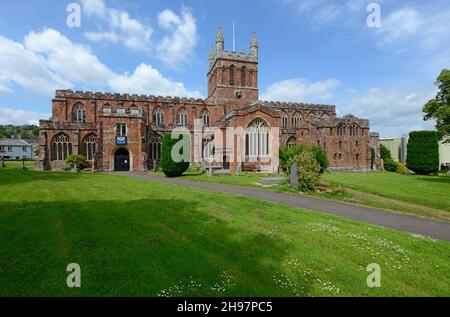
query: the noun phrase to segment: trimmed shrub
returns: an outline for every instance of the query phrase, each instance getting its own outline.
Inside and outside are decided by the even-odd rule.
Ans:
[[[387,147],[382,144],[380,144],[380,154],[381,158],[385,161],[387,159],[392,159],[390,151]]]
[[[438,137],[436,131],[414,131],[409,133],[409,139],[407,147],[407,164],[408,168],[418,174],[425,175],[439,171],[439,152]]]
[[[172,134],[168,133],[164,135],[162,146],[162,150],[161,163],[160,165],[163,172],[167,177],[176,177],[182,175],[189,167],[190,163],[190,145],[186,146],[189,153],[183,153],[183,147],[181,147],[179,153],[181,156],[185,156],[189,158],[186,162],[183,158],[180,162],[175,162],[172,157],[172,150],[174,146],[184,138],[188,138],[190,144],[190,135],[180,135],[178,139],[172,139]]]
[[[288,164],[290,167],[293,163],[297,164],[298,189],[304,191],[314,191],[319,184],[320,178],[320,172],[321,168],[319,164],[314,157],[313,153],[305,151],[300,154],[295,156],[289,160]]]
[[[288,172],[290,166],[289,161],[294,157],[301,154],[301,153],[306,152],[312,153],[316,161],[320,166],[320,173],[322,173],[328,168],[329,164],[325,151],[320,147],[315,146],[313,147],[309,147],[303,144],[299,144],[290,148],[286,147],[280,148],[279,152],[279,156],[280,166],[283,171]]]
[[[65,169],[68,170],[72,170],[75,166],[75,162],[77,167],[77,168],[81,170],[82,169],[86,166],[86,157],[82,155],[77,155],[73,154],[69,156],[68,156],[65,161]]]
[[[389,158],[388,157],[385,161],[384,159],[384,168],[386,171],[393,172],[397,172],[397,169],[398,163]]]
[[[402,163],[398,162],[397,165],[397,167],[396,172],[403,175],[407,175],[408,174],[408,170],[406,166]]]

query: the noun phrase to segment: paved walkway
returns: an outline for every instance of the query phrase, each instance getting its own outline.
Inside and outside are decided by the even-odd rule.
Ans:
[[[418,217],[393,213],[377,209],[355,205],[324,199],[309,197],[302,195],[278,192],[260,189],[193,181],[181,178],[164,178],[150,175],[144,172],[123,172],[119,174],[135,178],[153,181],[157,181],[174,184],[245,196],[256,199],[268,201],[316,211],[319,211],[336,215],[367,223],[386,227],[406,232],[415,233],[450,242],[450,223],[425,219]]]

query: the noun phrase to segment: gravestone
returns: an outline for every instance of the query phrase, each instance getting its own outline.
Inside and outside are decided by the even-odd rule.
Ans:
[[[242,171],[242,165],[240,161],[239,164],[237,166],[235,174],[238,176]]]
[[[290,186],[296,188],[298,187],[298,183],[297,168],[297,164],[295,163],[293,163],[290,168]]]

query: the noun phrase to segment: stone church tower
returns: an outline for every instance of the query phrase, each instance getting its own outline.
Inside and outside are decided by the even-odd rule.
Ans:
[[[245,105],[258,100],[258,43],[254,32],[252,38],[250,45],[250,50],[248,54],[243,52],[233,52],[225,51],[224,46],[224,40],[221,27],[219,26],[216,42],[216,48],[212,47],[209,58],[208,85],[208,99],[215,100],[221,100],[227,102],[231,101],[236,105]]]

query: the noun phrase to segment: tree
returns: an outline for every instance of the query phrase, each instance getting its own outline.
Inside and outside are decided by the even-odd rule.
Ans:
[[[312,153],[315,159],[319,164],[321,168],[320,171],[322,173],[328,168],[329,164],[325,151],[320,147],[315,146],[311,147],[306,146],[302,144],[299,144],[292,147],[287,147],[287,146],[280,148],[279,152],[279,156],[280,166],[283,171],[288,171],[289,167],[289,160],[298,155],[304,152]]]
[[[384,161],[388,159],[392,159],[390,151],[385,145],[381,144],[380,145],[380,153],[381,157]]]
[[[188,168],[190,164],[188,160],[183,159],[179,162],[176,162],[172,156],[172,151],[173,147],[185,137],[189,138],[191,136],[182,135],[177,139],[172,139],[172,134],[168,133],[164,135],[162,146],[161,169],[167,177],[176,177],[182,175]],[[179,154],[183,156],[187,155],[190,159],[190,153],[182,153],[185,147],[181,147]],[[190,151],[190,147],[186,150]]]
[[[411,170],[418,174],[424,174],[424,175],[437,172],[439,169],[439,149],[437,132],[433,131],[414,131],[409,134],[409,139],[407,147],[407,167]]]
[[[445,142],[450,142],[450,138],[444,138],[450,135],[450,70],[444,69],[437,78],[435,85],[437,86],[438,90],[436,97],[427,102],[423,108],[423,112],[425,113],[424,120],[436,119],[436,123],[437,135],[439,139],[444,139]]]

